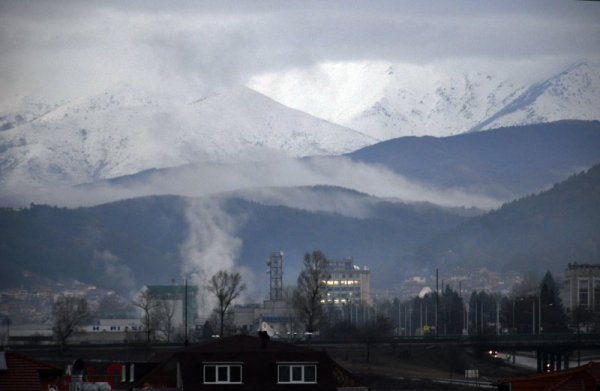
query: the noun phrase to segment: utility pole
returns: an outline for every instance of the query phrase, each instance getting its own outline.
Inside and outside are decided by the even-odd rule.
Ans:
[[[532,303],[532,334],[535,335],[535,300],[533,300]]]
[[[423,304],[421,299],[420,301],[420,327],[421,335],[423,335]]]
[[[436,267],[436,285],[435,304],[435,334],[437,338],[438,336],[438,270]]]
[[[475,335],[477,335],[479,334],[478,323],[478,304],[476,300],[475,303]]]
[[[401,308],[400,299],[398,299],[398,336],[400,336],[401,326],[402,325],[401,320],[402,319],[401,314]]]
[[[541,294],[541,290],[540,292],[538,306],[538,334],[541,334],[542,332],[542,311]]]
[[[499,335],[500,333],[499,313],[500,305],[500,303],[499,298],[496,302],[496,335]]]
[[[481,328],[481,332],[483,335],[484,331],[484,303],[482,300],[481,305],[481,320],[480,324]]]
[[[188,290],[187,279],[188,278],[184,279],[184,339],[184,345],[188,347]]]
[[[412,310],[413,312],[412,303],[409,310],[409,336],[412,336]]]

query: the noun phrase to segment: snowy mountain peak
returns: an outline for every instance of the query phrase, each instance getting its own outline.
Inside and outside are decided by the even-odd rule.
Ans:
[[[25,187],[49,184],[74,184],[126,175],[153,168],[162,168],[209,160],[230,160],[252,151],[256,158],[269,154],[281,154],[293,156],[337,154],[352,151],[377,141],[360,133],[289,108],[246,87],[240,87],[188,103],[181,99],[165,99],[164,95],[151,94],[122,85],[115,88],[50,106],[49,111],[28,121],[19,123],[0,133],[0,184]]]
[[[353,63],[325,63],[316,65],[309,69],[257,76],[248,84],[253,88],[289,106],[346,126],[383,140],[408,135],[423,135],[446,136],[473,130],[509,125],[525,124],[563,119],[599,119],[600,97],[598,90],[598,67],[586,62],[581,62],[539,84],[528,85],[497,75],[485,72],[466,72],[451,68],[445,69],[413,65],[376,62],[357,62]],[[526,113],[518,115],[512,114],[524,109]],[[536,100],[540,95],[548,95],[548,98]]]
[[[593,120],[600,119],[600,68],[587,62],[580,62],[541,82],[531,86],[520,94],[499,111],[471,129],[473,131],[496,128],[498,127],[549,122],[565,119],[572,119]]]

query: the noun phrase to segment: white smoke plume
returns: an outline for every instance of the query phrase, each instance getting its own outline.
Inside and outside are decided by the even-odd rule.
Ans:
[[[101,268],[108,279],[109,278],[115,285],[124,289],[128,292],[128,296],[133,296],[135,291],[135,286],[133,282],[135,279],[134,274],[130,267],[123,262],[124,261],[108,250],[94,250],[93,261],[101,264]]]
[[[211,277],[220,270],[231,272],[239,272],[242,276],[243,282],[251,289],[253,278],[252,271],[236,266],[236,261],[239,257],[242,245],[242,241],[234,235],[236,226],[240,223],[223,211],[218,201],[212,199],[200,198],[187,200],[186,217],[188,224],[188,235],[181,248],[183,260],[182,271],[190,283],[199,287],[198,308],[200,318],[208,317],[216,304],[215,298],[208,292],[207,288]]]

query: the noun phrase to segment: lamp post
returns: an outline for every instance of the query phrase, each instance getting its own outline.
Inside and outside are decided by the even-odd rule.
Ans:
[[[513,298],[512,315],[512,333],[515,334],[516,334],[515,325],[515,310],[516,298]]]
[[[535,300],[536,299],[532,300],[532,335],[535,335],[535,329],[536,331],[535,324]]]
[[[538,334],[541,334],[542,330],[542,319],[541,300],[541,290],[540,292],[538,304]]]
[[[401,314],[402,316],[401,309],[400,299],[398,299],[398,335],[399,337],[401,333],[400,333],[402,326],[401,328],[402,323],[401,321],[402,319]]]

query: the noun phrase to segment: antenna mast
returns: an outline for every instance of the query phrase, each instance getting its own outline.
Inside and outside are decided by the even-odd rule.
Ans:
[[[270,281],[270,301],[281,301],[283,298],[282,292],[283,286],[282,282],[283,278],[283,250],[278,252],[272,252],[267,262],[267,266],[269,267]]]

